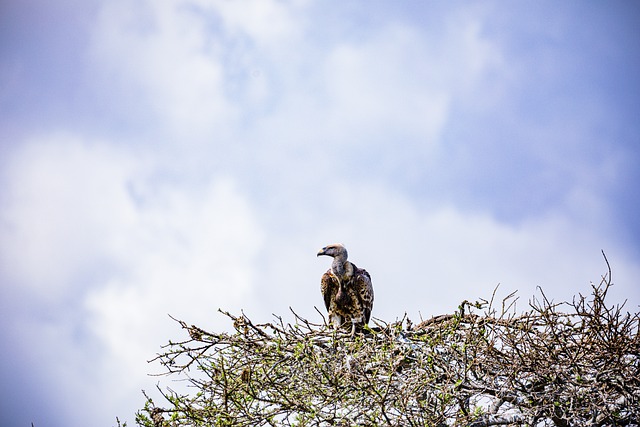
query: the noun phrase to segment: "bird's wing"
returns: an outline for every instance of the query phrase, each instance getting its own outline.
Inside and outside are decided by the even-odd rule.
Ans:
[[[355,288],[363,310],[365,323],[368,323],[371,315],[374,298],[374,294],[370,274],[365,270],[354,267],[355,272],[354,279]]]
[[[335,277],[329,269],[326,273],[324,273],[321,279],[321,291],[327,311],[329,311],[331,299],[336,293],[338,288],[338,284]]]

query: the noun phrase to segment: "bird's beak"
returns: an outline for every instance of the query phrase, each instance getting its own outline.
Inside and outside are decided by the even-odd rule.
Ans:
[[[322,248],[317,254],[317,256],[326,255],[326,248]]]

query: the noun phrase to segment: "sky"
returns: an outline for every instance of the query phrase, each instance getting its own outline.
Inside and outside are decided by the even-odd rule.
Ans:
[[[147,375],[163,371],[159,365],[146,363],[169,341],[185,337],[170,315],[214,332],[232,328],[218,308],[265,323],[277,315],[293,322],[289,307],[311,321],[322,322],[319,282],[331,259],[315,256],[323,245],[344,242],[354,263],[370,272],[376,294],[373,317],[390,322],[407,314],[413,321],[454,311],[462,300],[489,299],[498,284],[497,300],[517,290],[519,311],[541,289],[557,303],[588,292],[607,270],[603,250],[614,270],[610,301],[636,313],[640,303],[640,119],[640,6],[635,1],[421,1],[131,0],[1,0],[0,9],[0,336],[4,361],[0,366],[0,411],[6,426],[114,426],[116,417],[132,426],[135,412],[145,404],[140,389],[159,399],[155,386],[174,386],[169,379]]]

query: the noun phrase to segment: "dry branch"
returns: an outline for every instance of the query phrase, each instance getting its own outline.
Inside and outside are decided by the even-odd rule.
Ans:
[[[149,397],[145,408],[136,415],[138,424],[147,427],[174,426],[262,426],[361,425],[434,426],[467,425],[476,427],[500,425],[559,426],[609,426],[638,425],[640,421],[640,356],[639,315],[623,312],[622,306],[606,307],[605,298],[611,284],[609,272],[588,298],[581,295],[570,303],[554,304],[541,292],[541,297],[530,302],[530,310],[517,316],[512,309],[513,293],[504,301],[500,310],[493,308],[493,302],[462,303],[457,313],[431,318],[415,326],[406,318],[394,323],[377,322],[378,326],[352,339],[344,332],[314,324],[294,313],[295,324],[286,324],[278,316],[273,323],[255,324],[244,314],[237,316],[223,312],[233,323],[234,333],[216,333],[176,320],[188,335],[182,342],[170,342],[154,360],[165,368],[164,375],[185,379],[194,391],[187,395],[157,388],[165,402],[159,407]]]

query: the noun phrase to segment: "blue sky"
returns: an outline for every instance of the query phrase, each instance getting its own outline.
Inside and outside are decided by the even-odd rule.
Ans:
[[[354,262],[371,273],[376,294],[373,316],[389,321],[406,314],[415,319],[453,311],[463,299],[489,298],[498,283],[500,297],[518,289],[520,310],[540,285],[556,301],[587,292],[606,270],[600,251],[604,249],[613,267],[612,303],[628,299],[627,308],[636,312],[640,303],[640,226],[638,221],[640,169],[640,7],[634,2],[367,2],[158,0],[58,1],[25,0],[0,2],[0,332],[5,358],[0,370],[0,408],[7,425],[64,426],[115,425],[115,416],[132,423],[133,413],[144,404],[140,388],[153,392],[159,367],[147,363],[165,342],[181,335],[167,313],[214,331],[230,327],[216,309],[242,310],[257,321],[270,321],[272,312],[289,318],[288,306],[313,320],[319,320],[319,278],[330,262],[314,254],[327,243],[344,242]]]

